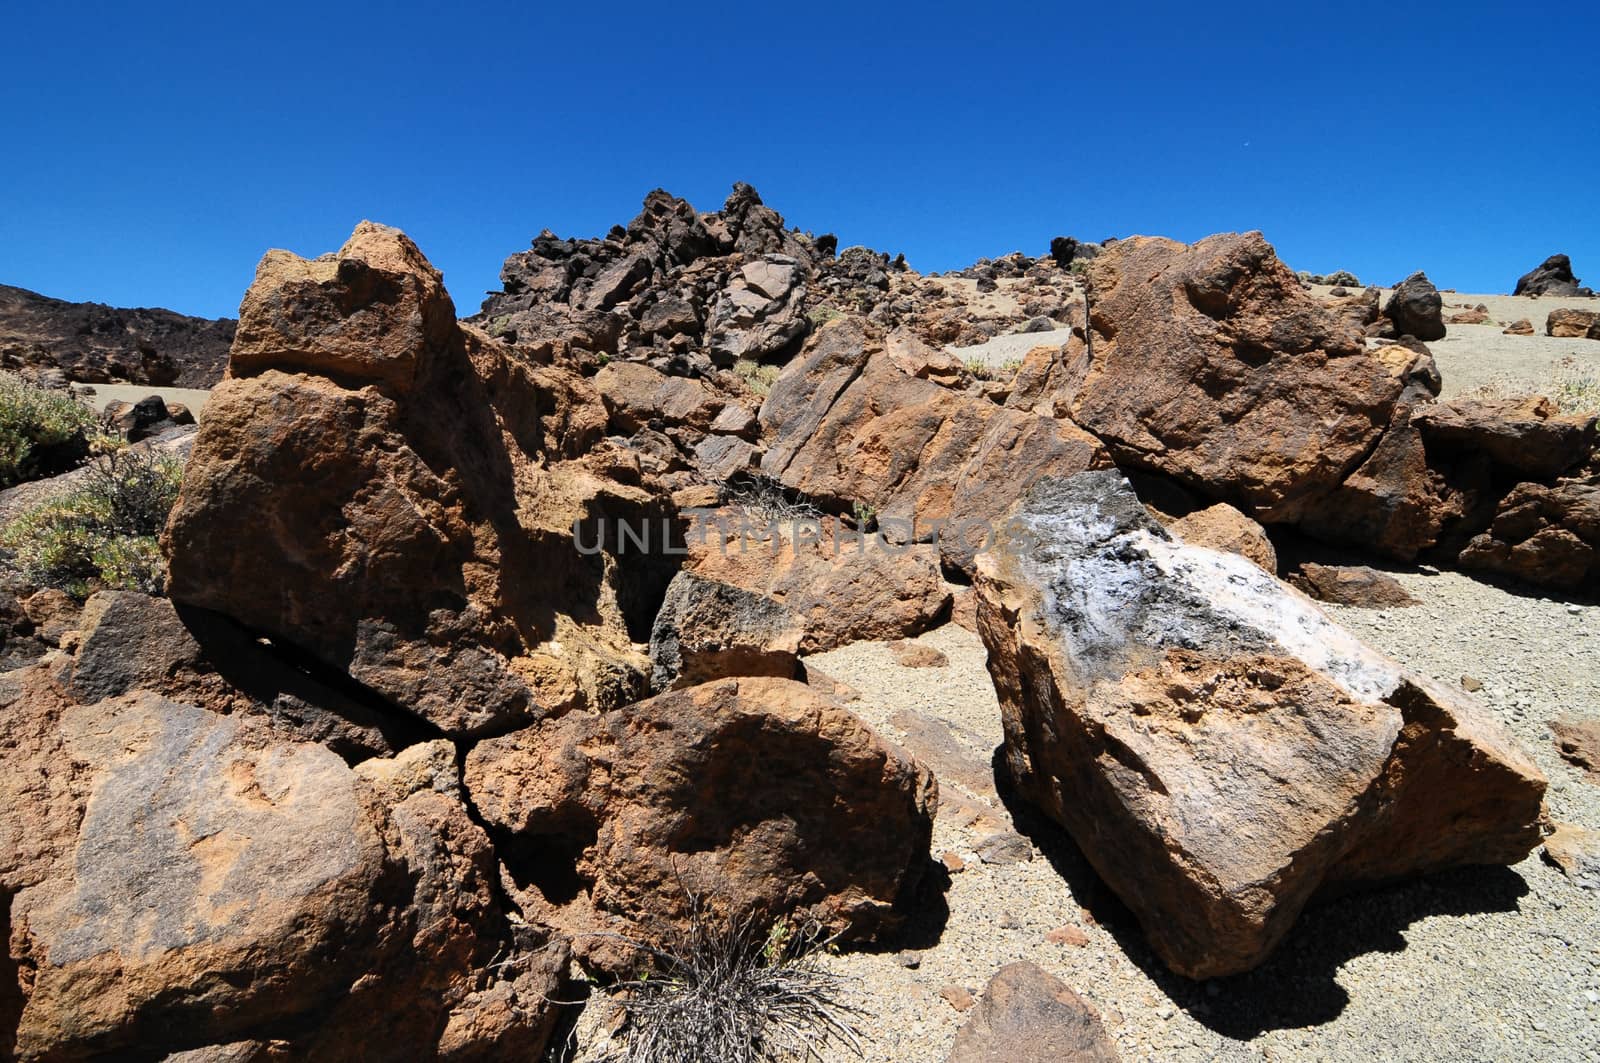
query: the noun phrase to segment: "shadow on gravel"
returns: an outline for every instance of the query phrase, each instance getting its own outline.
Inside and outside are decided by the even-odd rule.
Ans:
[[[1261,967],[1241,975],[1198,982],[1171,973],[1147,945],[1136,918],[1099,877],[1069,834],[1014,793],[997,750],[995,765],[998,790],[1019,831],[1030,839],[1068,884],[1074,897],[1116,940],[1123,952],[1150,977],[1175,1005],[1218,1034],[1245,1041],[1267,1030],[1321,1025],[1338,1017],[1351,999],[1337,980],[1340,966],[1353,957],[1374,952],[1401,953],[1408,945],[1402,933],[1414,922],[1430,916],[1515,911],[1529,887],[1515,871],[1503,866],[1471,867],[1313,903],[1297,921],[1271,958]],[[1384,992],[1382,985],[1373,985],[1371,992]]]

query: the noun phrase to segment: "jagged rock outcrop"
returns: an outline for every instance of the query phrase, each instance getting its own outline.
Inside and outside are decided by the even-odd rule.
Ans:
[[[1465,568],[1502,575],[1538,585],[1567,589],[1600,585],[1600,478],[1590,477],[1559,481],[1553,485],[1521,483],[1500,500],[1487,529],[1472,538],[1460,552],[1459,563]]]
[[[1020,792],[1066,826],[1096,869],[1135,912],[1158,955],[1176,972],[1201,979],[1248,970],[1266,958],[1310,898],[1322,892],[1465,864],[1515,863],[1539,843],[1545,780],[1486,711],[1461,694],[1401,670],[1330,621],[1313,604],[1239,556],[1178,544],[1150,518],[1119,472],[1103,471],[1036,483],[1013,511],[1009,541],[979,558],[979,624],[1003,713],[1006,765]]]
[[[639,959],[608,933],[652,943],[687,921],[697,899],[726,915],[757,913],[810,918],[851,938],[869,937],[901,920],[896,906],[916,885],[926,865],[938,787],[929,771],[882,742],[857,718],[801,683],[777,678],[736,678],[681,689],[605,714],[579,712],[476,745],[466,759],[464,785],[505,853],[526,852],[526,861],[507,860],[523,910],[575,933],[574,947],[597,967],[631,971]],[[544,854],[555,852],[575,862],[570,873],[556,872]]]
[[[268,1034],[286,1057],[329,1060],[478,1059],[536,1056],[551,1031],[566,955],[564,942],[511,926],[497,896],[494,853],[460,800],[454,753],[447,742],[413,747],[393,760],[372,760],[354,770],[321,745],[280,741],[244,722],[139,691],[91,705],[72,705],[41,668],[0,678],[6,769],[0,785],[0,885],[9,931],[8,990],[17,991],[14,1053],[19,1060],[76,1060],[199,1050]]]
[[[298,649],[449,735],[500,730],[574,708],[615,706],[645,693],[649,664],[632,644],[643,640],[676,561],[661,554],[674,525],[671,500],[640,472],[637,457],[602,440],[608,414],[591,384],[567,369],[536,364],[457,321],[441,276],[399,231],[364,222],[340,251],[309,262],[285,252],[268,253],[244,302],[228,377],[212,394],[165,538],[173,600],[214,611]],[[653,551],[629,550],[618,522],[656,537]]]
[[[1518,279],[1512,294],[1519,296],[1575,296],[1583,293],[1578,280],[1574,275],[1569,255],[1557,254],[1551,256],[1539,265]]]
[[[869,324],[846,317],[822,327],[803,357],[790,364],[774,385],[759,415],[767,448],[761,472],[837,513],[868,512],[888,542],[938,542],[944,564],[968,570],[974,554],[994,533],[995,518],[1035,479],[1109,465],[1108,455],[1096,440],[1067,420],[1005,408],[970,393],[962,393],[904,372],[891,352],[897,344],[918,342],[906,332],[881,338]]]
[[[0,367],[30,375],[53,372],[70,381],[89,383],[124,382],[157,386],[208,388],[221,379],[236,324],[232,319],[210,320],[186,316],[165,309],[119,309],[96,303],[71,303],[7,285],[0,285]]]

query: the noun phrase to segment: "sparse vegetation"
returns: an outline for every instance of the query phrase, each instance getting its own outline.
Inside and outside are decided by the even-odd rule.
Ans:
[[[819,327],[844,315],[833,308],[824,304],[819,304],[806,312],[806,317],[814,327]]]
[[[0,372],[0,488],[70,469],[103,444],[103,435],[96,413],[67,392],[38,387],[11,373]]]
[[[749,359],[740,359],[735,362],[734,371],[755,394],[764,398],[769,394],[772,386],[780,372],[780,367],[762,363]]]
[[[146,451],[123,450],[104,455],[92,465],[82,484],[11,521],[0,533],[0,542],[14,553],[14,563],[24,577],[38,586],[58,587],[81,599],[100,586],[160,593],[164,577],[164,565],[157,538],[177,497],[183,467],[175,458]]]
[[[854,1025],[861,1013],[842,999],[843,979],[817,962],[831,944],[815,927],[796,928],[784,922],[766,923],[750,915],[726,920],[694,906],[690,927],[665,949],[635,944],[652,962],[637,978],[610,987],[622,1007],[623,1023],[617,1035],[622,1045],[601,1057],[607,1063],[760,1063],[783,1060],[822,1060],[822,1049],[839,1045],[860,1056],[860,1033]]]
[[[788,522],[820,519],[821,510],[804,497],[790,491],[773,479],[758,475],[750,475],[723,483],[721,492],[723,503],[741,508],[751,515],[762,519]]]
[[[1582,363],[1570,355],[1554,362],[1541,381],[1507,377],[1483,384],[1472,390],[1468,397],[1490,399],[1519,398],[1534,395],[1544,395],[1553,400],[1564,414],[1600,414],[1600,368]]]
[[[1023,364],[1022,359],[1013,358],[996,365],[978,358],[969,358],[964,364],[967,371],[973,378],[986,381],[1006,380],[1013,379]]]
[[[857,500],[852,506],[852,518],[857,527],[863,529],[870,529],[876,524],[877,512],[875,507]]]

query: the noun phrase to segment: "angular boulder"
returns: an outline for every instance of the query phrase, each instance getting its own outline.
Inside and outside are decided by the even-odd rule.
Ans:
[[[474,804],[507,853],[527,852],[525,866],[508,859],[524,912],[577,933],[575,947],[597,965],[630,969],[638,960],[611,938],[581,934],[609,930],[649,943],[687,922],[696,899],[729,913],[813,918],[830,930],[861,939],[899,922],[896,904],[915,886],[926,865],[938,787],[929,771],[878,739],[859,719],[801,683],[775,678],[738,678],[673,691],[609,713],[576,713],[476,745],[466,758],[464,780]]]
[[[1006,408],[901,371],[873,327],[855,318],[839,318],[819,330],[803,357],[791,362],[773,386],[759,416],[767,446],[761,472],[837,513],[863,507],[892,542],[938,542],[944,564],[970,570],[973,556],[990,536],[994,520],[1034,479],[1109,465],[1109,458],[1097,440],[1069,422]]]
[[[1569,255],[1555,254],[1518,279],[1512,294],[1519,296],[1574,296],[1579,294],[1579,280],[1575,277]]]
[[[1511,474],[1532,479],[1549,479],[1586,460],[1595,449],[1597,417],[1561,413],[1555,403],[1541,396],[1515,399],[1458,400],[1447,403],[1431,403],[1417,408],[1409,422],[1418,429],[1430,454],[1480,453]]]
[[[1294,521],[1311,501],[1335,488],[1365,455],[1388,422],[1402,382],[1367,351],[1359,333],[1309,296],[1259,233],[1217,235],[1192,245],[1145,237],[1119,241],[1089,265],[1093,350],[1076,337],[1066,351],[1053,408],[1105,442],[1119,466],[1161,473],[1214,501],[1227,501],[1264,523]]]
[[[736,505],[691,512],[686,537],[685,571],[773,599],[798,619],[801,631],[799,653],[822,653],[856,641],[887,641],[917,635],[934,627],[949,611],[950,595],[941,576],[938,548],[930,544],[891,543],[879,536],[847,528],[835,517],[774,518]]]
[[[1168,530],[1179,539],[1196,545],[1241,554],[1271,574],[1277,571],[1277,553],[1261,525],[1226,503],[1218,503],[1167,523]]]
[[[1508,576],[1538,585],[1571,588],[1600,581],[1600,482],[1575,478],[1551,485],[1524,483],[1517,485],[1498,504],[1488,528],[1465,545],[1458,558],[1463,567]]]
[[[1150,518],[1120,474],[1108,471],[1037,483],[1012,512],[1005,544],[979,557],[979,625],[1002,708],[1007,767],[1020,792],[1068,829],[1095,868],[1137,915],[1158,955],[1177,973],[1200,979],[1249,970],[1267,957],[1314,894],[1467,864],[1518,862],[1539,843],[1545,779],[1496,722],[1465,696],[1405,672],[1329,620],[1307,599],[1237,555],[1177,543]]]
[[[570,371],[532,363],[457,321],[440,276],[403,233],[364,222],[339,252],[308,262],[283,252],[268,253],[245,300],[229,375],[212,395],[164,538],[173,600],[224,614],[251,629],[293,646],[451,735],[499,730],[574,707],[616,705],[644,691],[647,664],[631,643],[643,639],[674,566],[659,555],[671,525],[671,501],[640,474],[637,458],[601,440],[608,414],[591,385]],[[618,540],[619,522],[657,537],[653,554]]]
[[[957,1035],[947,1063],[1115,1063],[1120,1058],[1094,1007],[1056,978],[1029,962],[1015,962],[1000,969],[990,980],[971,1015]]]
[[[798,654],[803,633],[800,618],[771,597],[684,571],[673,578],[651,633],[652,686],[656,691],[695,685],[726,676],[776,676],[795,679],[799,671]]]
[[[1567,308],[1552,310],[1547,317],[1546,328],[1547,336],[1558,338],[1600,339],[1600,312]]]
[[[25,798],[0,805],[0,835],[33,839],[0,867],[0,895],[8,903],[9,969],[29,971],[13,1027],[0,1032],[20,1060],[150,1057],[227,1045],[266,1030],[297,1058],[401,1060],[445,1055],[442,1032],[478,1015],[486,993],[516,1003],[453,1042],[464,1058],[541,1050],[556,1014],[544,996],[558,990],[565,954],[563,943],[515,937],[497,898],[494,853],[459,799],[454,750],[442,741],[354,771],[321,745],[279,742],[244,722],[140,692],[85,706],[67,705],[37,671],[3,691],[9,779]]]

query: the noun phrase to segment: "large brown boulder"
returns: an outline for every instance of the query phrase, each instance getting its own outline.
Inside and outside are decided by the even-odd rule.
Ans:
[[[1551,479],[1588,458],[1595,448],[1597,418],[1592,415],[1561,414],[1556,404],[1543,396],[1513,399],[1456,400],[1448,403],[1431,403],[1418,407],[1410,418],[1431,454],[1480,453],[1511,474],[1532,479]]]
[[[1548,336],[1559,338],[1600,339],[1600,312],[1567,308],[1552,310],[1547,318],[1546,329]]]
[[[1539,842],[1545,779],[1496,722],[1465,696],[1404,672],[1329,620],[1310,601],[1237,555],[1179,544],[1154,522],[1117,472],[1092,472],[1036,484],[1013,511],[1007,543],[979,557],[979,624],[1004,717],[1006,765],[1020,792],[1067,828],[1099,873],[1133,909],[1157,953],[1176,972],[1199,979],[1251,969],[1268,955],[1316,893],[1466,864],[1518,862]]]
[[[299,1059],[499,1059],[504,1051],[538,1054],[556,1015],[546,998],[560,987],[565,945],[514,934],[497,896],[494,853],[459,798],[454,751],[446,742],[414,747],[394,760],[371,760],[355,771],[321,745],[280,742],[245,722],[141,692],[87,706],[69,705],[38,668],[0,680],[8,797],[0,806],[0,836],[20,842],[0,865],[0,896],[7,903],[7,973],[29,972],[0,1040],[22,1060],[152,1057],[235,1042],[265,1032]],[[490,998],[511,1006],[486,1011]]]
[[[525,867],[508,860],[524,911],[579,935],[573,944],[599,966],[630,966],[638,960],[606,937],[582,937],[585,932],[612,931],[650,942],[687,923],[696,898],[726,914],[809,917],[850,937],[868,937],[900,920],[896,905],[916,883],[926,865],[938,787],[929,771],[879,740],[858,718],[801,683],[775,678],[738,678],[673,691],[610,713],[576,713],[474,746],[463,775],[473,803],[507,852],[527,852]],[[569,862],[563,871],[552,862],[558,855]]]
[[[1108,455],[1096,440],[1067,421],[1008,408],[903,372],[891,352],[895,344],[912,342],[906,335],[880,339],[872,327],[855,318],[841,318],[822,328],[802,358],[792,361],[773,386],[759,417],[768,448],[762,460],[762,472],[836,512],[867,511],[890,542],[938,541],[944,563],[967,570],[992,529],[995,519],[1035,479],[1109,465]]]
[[[686,536],[685,571],[773,599],[798,618],[801,630],[799,652],[809,654],[824,652],[858,640],[888,641],[917,635],[935,626],[949,612],[950,594],[941,576],[938,548],[930,544],[901,544],[852,528],[829,516],[784,518],[733,505],[692,513]]]
[[[1118,241],[1091,263],[1093,352],[1078,338],[1068,347],[1054,408],[1103,440],[1120,466],[1165,474],[1211,500],[1227,501],[1266,523],[1295,521],[1311,502],[1331,491],[1364,458],[1388,421],[1402,382],[1367,351],[1359,333],[1307,294],[1259,233],[1217,235],[1192,245],[1144,237]]]
[[[643,639],[672,569],[658,557],[670,525],[671,503],[640,475],[637,458],[602,441],[607,412],[590,384],[569,371],[530,363],[474,330],[458,326],[440,276],[402,232],[363,222],[340,252],[309,262],[280,251],[267,254],[245,299],[229,375],[212,395],[165,538],[173,600],[223,613],[249,628],[295,647],[450,734],[482,733],[576,707],[617,705],[644,692],[648,665],[631,643]],[[615,537],[620,520],[656,536],[655,555],[625,548]]]

